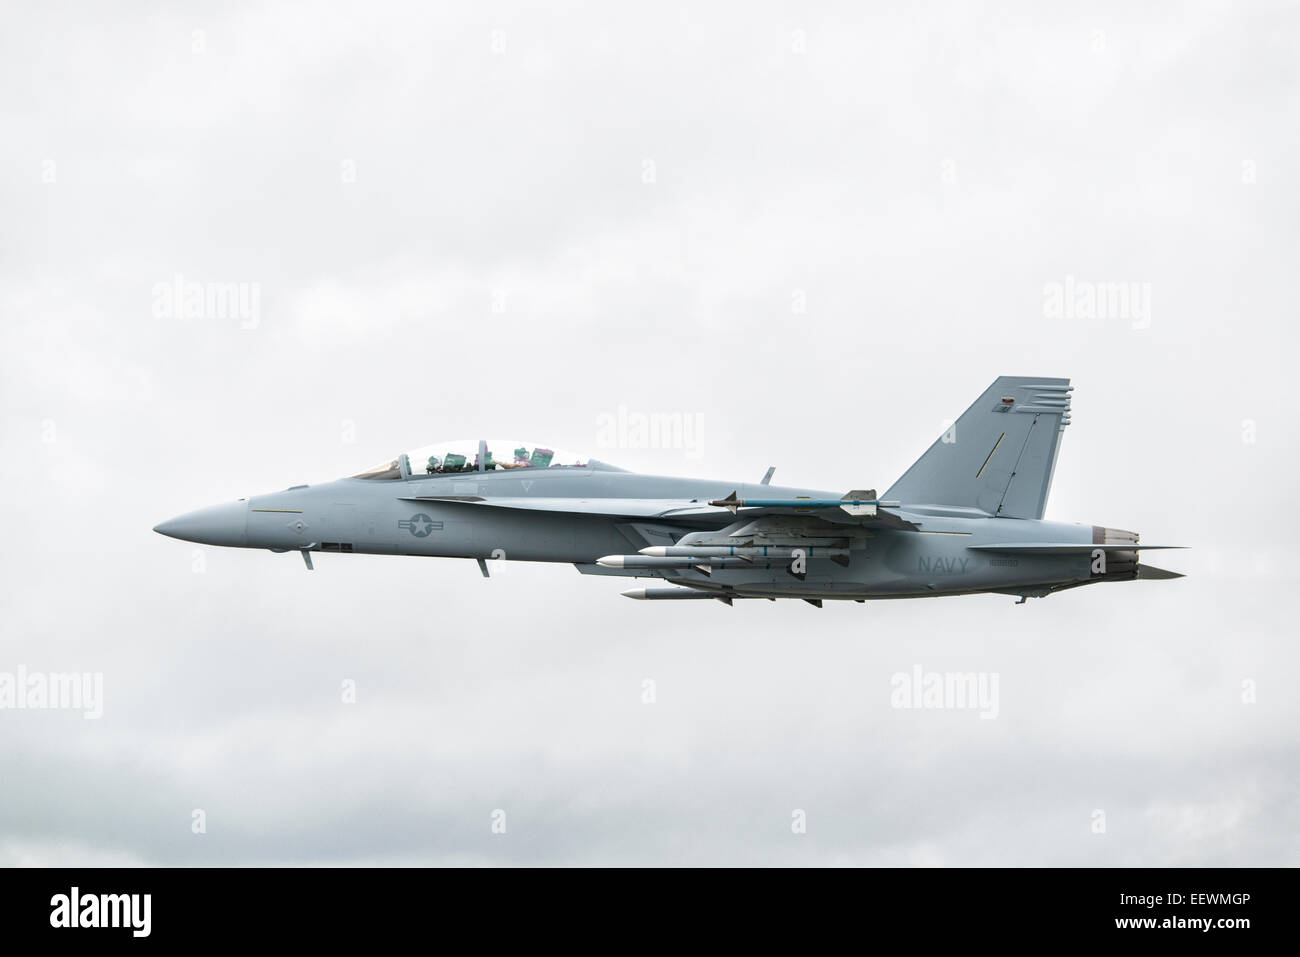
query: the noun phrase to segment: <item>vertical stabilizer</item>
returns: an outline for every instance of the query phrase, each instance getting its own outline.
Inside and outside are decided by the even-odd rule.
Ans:
[[[1062,431],[1070,421],[1070,380],[1045,377],[999,377],[883,496],[910,506],[923,504],[974,507],[1000,517],[1042,519],[1049,493]]]

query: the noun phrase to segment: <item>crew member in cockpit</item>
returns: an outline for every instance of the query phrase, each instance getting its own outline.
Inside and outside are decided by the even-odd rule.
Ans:
[[[526,468],[531,466],[531,462],[528,449],[522,447],[514,450],[514,454],[513,461],[509,463],[498,463],[502,468],[509,469]]]

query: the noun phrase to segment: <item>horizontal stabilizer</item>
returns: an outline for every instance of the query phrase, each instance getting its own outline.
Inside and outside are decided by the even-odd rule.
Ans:
[[[970,545],[967,549],[1005,553],[1057,555],[1080,554],[1092,554],[1096,549],[1107,553],[1125,551],[1158,550],[1179,549],[1185,546],[1170,546],[1144,545],[1133,543],[1085,544],[1062,543],[1017,543]]]
[[[1137,578],[1140,580],[1170,580],[1185,577],[1184,574],[1171,571],[1153,566],[1142,564],[1137,565]]]

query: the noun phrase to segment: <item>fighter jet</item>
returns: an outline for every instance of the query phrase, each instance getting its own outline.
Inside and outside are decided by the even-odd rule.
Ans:
[[[1071,386],[1067,378],[1000,377],[976,400],[885,493],[855,489],[844,493],[771,485],[773,469],[753,484],[645,475],[537,444],[483,440],[443,443],[404,453],[350,477],[259,495],[181,515],[154,527],[162,535],[202,544],[299,553],[310,571],[314,552],[472,558],[487,577],[491,560],[572,563],[581,573],[649,579],[650,585],[621,592],[640,600],[801,599],[820,608],[823,601],[910,598],[995,593],[1025,599],[1101,582],[1183,577],[1140,562],[1139,551],[1178,546],[1142,546],[1136,533],[1113,528],[1047,521],[1043,517],[1063,432],[1070,422]]]

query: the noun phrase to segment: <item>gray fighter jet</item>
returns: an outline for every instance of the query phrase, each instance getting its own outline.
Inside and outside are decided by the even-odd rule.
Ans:
[[[1062,433],[1070,420],[1070,380],[1044,377],[1000,377],[887,491],[853,490],[846,494],[770,485],[773,468],[755,485],[651,476],[534,444],[481,440],[424,447],[350,477],[318,485],[302,485],[192,512],[155,526],[162,535],[202,544],[299,552],[310,570],[313,552],[416,555],[474,559],[487,577],[489,560],[571,562],[583,573],[652,579],[660,584],[621,593],[641,600],[768,598],[799,598],[819,607],[827,599],[911,598],[991,592],[1027,598],[1100,582],[1183,577],[1138,561],[1142,546],[1132,531],[1042,520]]]

